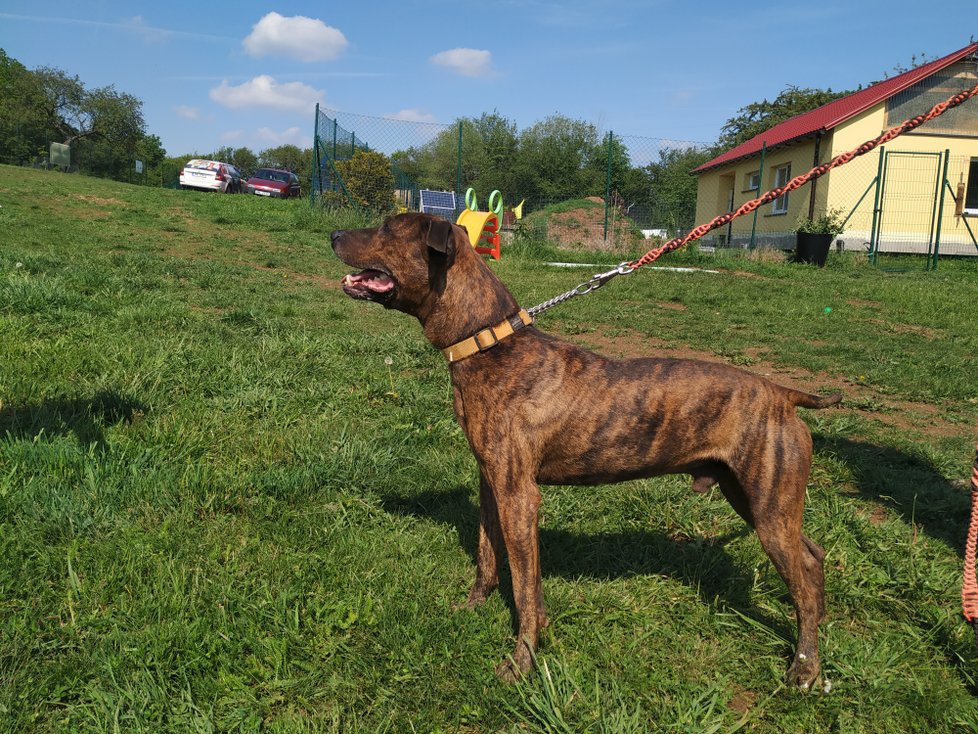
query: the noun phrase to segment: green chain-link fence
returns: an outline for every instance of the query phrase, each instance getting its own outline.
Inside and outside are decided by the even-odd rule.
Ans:
[[[98,155],[94,155],[89,147],[82,144],[67,146],[68,150],[63,153],[67,156],[67,163],[51,154],[52,144],[47,142],[42,148],[13,151],[5,155],[0,155],[0,163],[37,169],[79,174],[99,178],[106,178],[138,185],[168,188],[179,188],[180,166],[167,161],[161,161],[154,166],[133,156],[123,160],[114,159],[108,162]]]
[[[421,189],[455,193],[456,216],[465,205],[465,192],[471,187],[483,208],[493,190],[501,191],[504,204],[503,227],[520,229],[536,239],[558,241],[565,246],[604,249],[632,249],[647,238],[673,235],[694,225],[696,181],[688,172],[708,157],[706,144],[598,132],[594,125],[556,116],[521,131],[499,115],[491,114],[446,125],[426,121],[381,118],[317,109],[310,191],[313,205],[356,207],[382,213],[419,209]]]

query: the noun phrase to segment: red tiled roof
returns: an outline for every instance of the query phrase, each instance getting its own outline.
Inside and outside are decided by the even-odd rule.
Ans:
[[[768,149],[813,135],[818,132],[828,131],[918,82],[977,51],[978,43],[974,43],[949,55],[863,89],[807,112],[786,120],[694,169],[693,173],[699,173],[759,153],[765,143]]]

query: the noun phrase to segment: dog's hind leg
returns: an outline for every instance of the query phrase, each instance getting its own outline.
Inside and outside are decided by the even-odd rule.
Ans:
[[[760,542],[787,586],[796,611],[798,635],[795,656],[786,676],[786,682],[807,690],[813,685],[820,672],[818,645],[818,625],[824,609],[821,563],[815,563],[815,555],[805,541],[801,531],[803,504],[805,487],[803,479],[790,483],[797,486],[780,486],[752,496],[759,501],[779,505],[775,512],[770,507],[765,513],[754,512],[755,528]]]
[[[804,559],[804,565],[817,591],[819,602],[819,612],[818,617],[820,622],[825,616],[824,589],[824,558],[825,554],[823,549],[802,533],[801,538],[807,552],[807,558]]]

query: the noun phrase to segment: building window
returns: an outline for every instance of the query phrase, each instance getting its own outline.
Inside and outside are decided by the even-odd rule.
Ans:
[[[970,162],[964,208],[964,213],[970,216],[978,216],[978,158],[972,158]]]
[[[776,189],[785,185],[791,179],[791,167],[789,163],[774,169],[774,188]],[[788,203],[789,193],[785,192],[783,195],[774,200],[772,207],[772,214],[785,214],[788,210]]]
[[[760,187],[760,171],[754,171],[746,174],[745,177],[745,186],[744,191],[758,191]]]

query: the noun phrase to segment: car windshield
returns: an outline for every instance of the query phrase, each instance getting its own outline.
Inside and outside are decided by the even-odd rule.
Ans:
[[[282,182],[288,182],[288,175],[287,173],[264,169],[260,169],[254,174],[256,178],[273,181]]]

